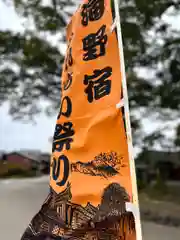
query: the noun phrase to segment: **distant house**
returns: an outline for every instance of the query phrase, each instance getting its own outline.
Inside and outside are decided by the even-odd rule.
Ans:
[[[42,153],[40,156],[39,161],[40,159],[41,167],[41,172],[44,174],[49,174],[50,170],[50,159],[51,155],[48,153]]]
[[[144,182],[148,182],[149,178],[149,172],[148,167],[147,165],[142,163],[138,163],[137,165],[136,163],[136,173],[137,179]]]
[[[39,151],[33,151],[29,150],[31,151],[16,151],[6,154],[6,161],[15,165],[16,166],[20,167],[21,169],[28,170],[33,170],[41,172],[42,171],[43,173],[45,168],[47,172],[47,168],[49,167],[50,156],[51,155],[42,153]]]
[[[3,153],[5,152],[0,150],[0,159],[1,159],[3,154],[5,154]]]
[[[6,161],[9,163],[11,163],[25,170],[37,168],[38,166],[38,157],[40,157],[36,154],[31,154],[33,153],[29,154],[28,152],[22,151],[24,152],[18,151],[20,152],[16,151],[15,152],[11,152],[7,154],[6,155]]]
[[[4,151],[0,151],[0,160],[1,162],[5,162],[6,160],[6,153]]]
[[[166,178],[173,180],[180,180],[180,152],[178,151],[175,152],[171,151],[161,151],[145,150],[147,151],[143,151],[136,160],[137,169],[139,169],[139,165],[143,164],[146,165],[146,172],[152,172],[152,171],[156,172],[160,171]]]

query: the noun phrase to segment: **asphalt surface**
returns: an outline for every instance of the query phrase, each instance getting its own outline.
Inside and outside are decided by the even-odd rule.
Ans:
[[[39,179],[19,180],[1,181],[0,184],[0,240],[20,240],[21,235],[33,216],[38,210],[47,195],[48,189],[48,178],[44,177]],[[180,240],[180,228],[175,228],[158,225],[152,223],[142,222],[143,236],[143,240]]]

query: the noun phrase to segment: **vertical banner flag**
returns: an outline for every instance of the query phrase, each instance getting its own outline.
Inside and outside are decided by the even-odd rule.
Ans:
[[[126,203],[133,203],[132,181],[130,167],[127,138],[124,123],[122,109],[116,107],[122,96],[122,72],[120,69],[121,60],[119,55],[118,42],[116,32],[112,30],[113,19],[111,5],[109,0],[89,0],[83,2],[73,16],[67,28],[67,41],[68,45],[63,68],[62,79],[62,97],[60,111],[57,120],[53,139],[52,154],[50,166],[50,187],[51,191],[43,206],[44,211],[51,212],[51,217],[52,221],[45,220],[37,231],[48,232],[54,236],[59,236],[72,239],[102,239],[137,240],[134,214],[126,210]]]

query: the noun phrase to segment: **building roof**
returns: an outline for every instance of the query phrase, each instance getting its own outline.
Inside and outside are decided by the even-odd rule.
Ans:
[[[8,156],[9,154],[13,155],[11,154],[16,154],[24,157],[33,161],[39,162],[43,161],[47,161],[47,163],[50,159],[50,154],[46,153],[42,153],[41,151],[27,150],[23,150],[21,151],[16,151],[9,153],[8,152]]]

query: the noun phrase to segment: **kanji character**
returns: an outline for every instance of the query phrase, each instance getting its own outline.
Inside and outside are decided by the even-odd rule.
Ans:
[[[107,36],[105,33],[106,27],[104,24],[96,33],[92,33],[87,36],[82,40],[83,42],[83,49],[85,52],[83,56],[83,60],[85,61],[92,60],[105,55],[105,46],[107,42]]]
[[[73,138],[72,138],[75,133],[74,129],[73,128],[73,123],[71,122],[66,122],[62,124],[56,124],[56,126],[53,141],[53,147],[52,151],[54,152],[55,151],[62,152],[64,145],[66,150],[69,150],[71,146],[72,141],[73,143]]]
[[[87,85],[87,89],[86,87],[85,92],[87,95],[88,101],[91,103],[94,99],[96,100],[100,99],[105,96],[110,94],[111,90],[111,81],[112,80],[108,79],[112,74],[112,68],[110,67],[105,67],[105,68],[100,70],[98,69],[94,70],[93,75],[85,75],[84,80],[84,84]]]
[[[88,3],[84,4],[83,4],[81,13],[82,19],[81,23],[82,23],[83,26],[87,26],[89,21],[96,21],[98,20],[103,16],[105,7],[104,6],[104,0],[89,0]]]

